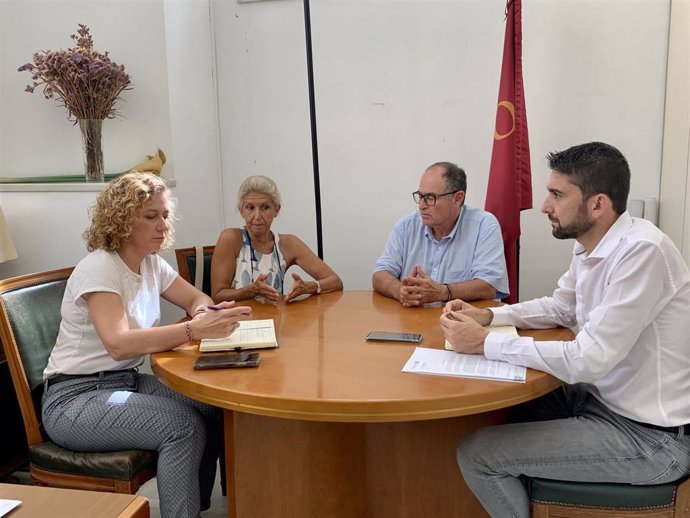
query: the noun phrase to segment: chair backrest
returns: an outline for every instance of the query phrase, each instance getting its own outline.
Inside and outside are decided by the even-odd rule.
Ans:
[[[212,256],[215,249],[215,245],[209,246],[181,248],[175,250],[178,269],[180,276],[203,291],[207,295],[211,296],[211,282],[210,280]],[[197,255],[199,251],[203,254],[203,263],[200,264],[201,277],[202,281],[200,287],[197,283],[196,274],[199,269],[197,266]]]
[[[0,336],[10,371],[23,419],[29,446],[44,443],[40,426],[40,401],[43,390],[42,374],[56,341],[61,320],[61,304],[67,281],[74,268],[70,267],[62,269],[20,276],[0,281]]]

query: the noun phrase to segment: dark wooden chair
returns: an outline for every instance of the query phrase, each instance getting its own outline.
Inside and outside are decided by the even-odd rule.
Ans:
[[[210,280],[212,256],[215,249],[215,244],[209,246],[181,248],[175,250],[178,269],[180,276],[191,284],[195,286],[206,294],[211,296],[211,284]],[[198,256],[203,256],[203,262],[196,261]],[[200,272],[201,279],[197,281],[197,272]]]
[[[107,452],[78,452],[65,449],[51,442],[41,425],[41,400],[43,392],[42,374],[55,343],[61,319],[61,304],[67,281],[73,268],[56,270],[20,276],[0,281],[0,336],[21,411],[29,448],[29,467],[32,480],[38,485],[134,494],[144,482],[154,477],[156,473],[157,452],[134,450]]]
[[[209,245],[207,246],[191,247],[175,249],[175,253],[178,269],[180,276],[209,296],[211,296],[211,279],[210,281],[212,257],[215,249],[215,245]],[[220,482],[223,496],[227,495],[227,485],[226,472],[224,464],[224,452],[220,460]],[[199,257],[203,258],[203,262],[198,261]]]
[[[532,518],[690,518],[690,478],[686,478],[673,483],[645,486],[624,484],[572,482],[533,478],[528,480],[528,490],[531,498]]]

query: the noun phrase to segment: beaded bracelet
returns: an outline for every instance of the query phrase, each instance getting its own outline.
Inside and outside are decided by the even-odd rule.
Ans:
[[[190,342],[194,340],[192,334],[191,325],[189,321],[188,321],[184,323],[184,327],[187,339]]]

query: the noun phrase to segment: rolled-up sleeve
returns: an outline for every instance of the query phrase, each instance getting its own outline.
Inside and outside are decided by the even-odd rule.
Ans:
[[[404,261],[404,256],[406,252],[405,239],[405,228],[404,221],[400,220],[394,226],[390,234],[384,250],[378,259],[373,272],[386,271],[398,279],[402,278],[402,272]]]

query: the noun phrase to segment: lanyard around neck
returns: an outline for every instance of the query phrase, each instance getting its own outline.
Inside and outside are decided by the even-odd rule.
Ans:
[[[274,234],[271,231],[271,235],[273,239],[273,250],[271,254],[275,259],[275,263],[279,271],[274,273],[280,281],[279,284],[280,288],[279,290],[281,295],[283,295],[283,286],[280,256]],[[249,232],[245,226],[245,229],[247,240],[250,250],[250,257],[251,277],[252,281],[254,280],[255,264],[257,265],[256,271],[261,273],[258,269],[258,260],[256,256],[256,252],[252,244]]]

